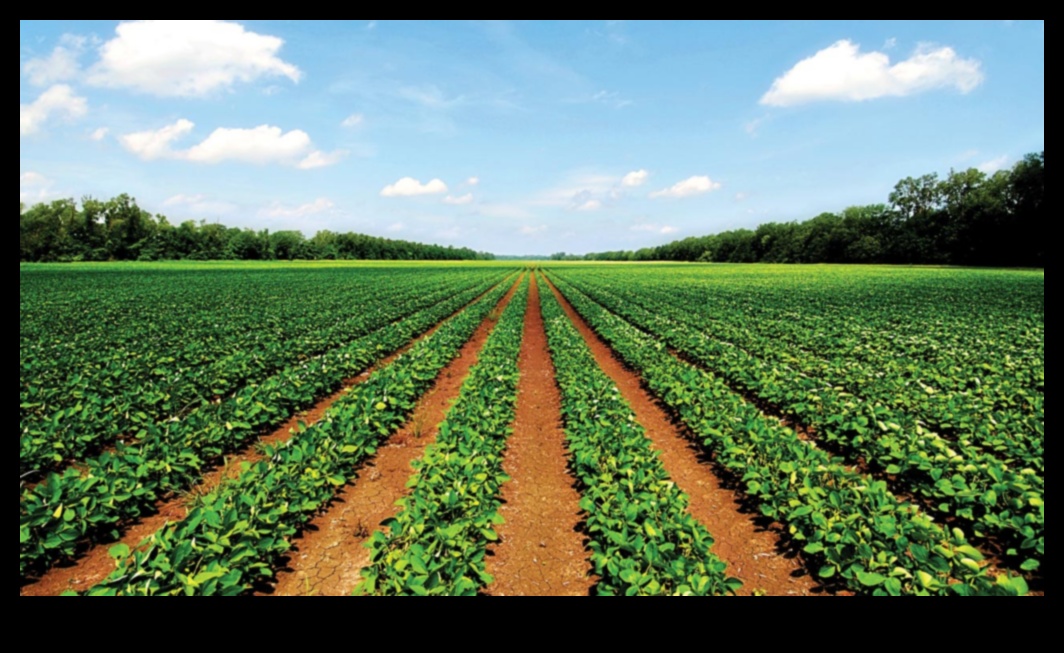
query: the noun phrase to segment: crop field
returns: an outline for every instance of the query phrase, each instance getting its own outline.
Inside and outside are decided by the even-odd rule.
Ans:
[[[322,263],[20,265],[20,595],[145,596],[415,596],[1044,595],[1044,272],[832,266],[462,263]]]

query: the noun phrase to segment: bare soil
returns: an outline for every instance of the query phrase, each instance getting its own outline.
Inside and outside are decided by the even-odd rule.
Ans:
[[[358,376],[344,382],[342,389],[322,400],[310,409],[293,417],[271,433],[260,438],[253,444],[226,458],[223,464],[205,474],[201,481],[188,492],[157,504],[155,513],[127,526],[118,542],[135,549],[149,537],[167,525],[186,519],[189,506],[194,498],[208,494],[226,479],[238,476],[244,462],[253,464],[262,460],[261,446],[282,444],[291,438],[299,424],[312,425],[321,420],[332,405],[353,388],[365,381],[375,371],[389,365],[420,341],[431,336],[448,320],[462,311],[464,307],[389,356],[383,359]],[[58,596],[67,591],[85,591],[106,579],[116,567],[108,551],[116,542],[90,546],[82,556],[68,564],[54,567],[40,578],[20,588],[20,596]],[[489,290],[470,302],[469,306],[484,296]]]
[[[540,305],[539,285],[532,284],[525,321],[519,366],[520,374],[514,431],[508,441],[503,467],[512,481],[503,487],[504,504],[500,512],[507,522],[496,529],[501,541],[491,548],[486,569],[496,580],[484,593],[494,596],[588,596],[594,583],[584,537],[579,531],[581,524],[580,497],[567,465],[568,455],[562,423],[560,393],[555,380],[555,371],[550,355]]]
[[[411,466],[438,437],[438,428],[460,393],[462,385],[496,323],[499,315],[512,298],[520,284],[520,279],[500,302],[497,310],[483,322],[455,359],[441,372],[432,388],[421,398],[409,422],[381,447],[376,456],[362,465],[353,481],[343,488],[327,510],[313,521],[299,539],[271,589],[259,594],[266,596],[349,596],[362,580],[361,571],[370,564],[370,552],[365,545],[381,523],[397,513],[396,502],[409,493],[406,485],[414,471]]]
[[[728,487],[727,479],[719,476],[715,465],[705,457],[702,448],[692,441],[684,431],[674,423],[667,412],[643,386],[640,376],[626,367],[578,314],[560,292],[548,283],[565,311],[591,349],[600,368],[612,379],[658,451],[667,473],[690,499],[689,513],[707,528],[716,541],[713,550],[728,566],[728,574],[743,581],[744,587],[739,594],[775,596],[806,596],[824,593],[817,582],[811,577],[774,527],[764,523],[760,516],[744,509],[744,496]]]

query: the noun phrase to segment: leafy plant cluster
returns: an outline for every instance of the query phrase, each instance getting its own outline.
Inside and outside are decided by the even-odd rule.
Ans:
[[[820,286],[797,284],[773,275],[771,284],[741,282],[729,285],[726,275],[701,276],[686,274],[657,275],[652,288],[645,277],[610,286],[618,296],[653,313],[665,303],[684,324],[741,348],[770,364],[786,366],[833,387],[840,387],[864,401],[872,400],[911,416],[950,441],[967,441],[967,445],[1044,476],[1044,388],[1044,333],[1044,315],[1031,310],[1042,301],[1042,285],[1032,278],[1001,277],[993,274],[948,273],[933,287],[920,275],[903,286],[876,279],[869,283],[851,283],[865,292],[841,291],[829,272],[823,271],[811,277],[823,282]],[[610,275],[579,275],[586,282],[607,281]],[[691,305],[704,307],[695,314],[684,309]]]
[[[462,387],[460,396],[441,425],[436,443],[428,447],[409,484],[412,493],[400,501],[401,511],[382,525],[385,530],[375,532],[369,544],[372,551],[372,564],[362,572],[363,581],[355,594],[389,596],[473,596],[495,580],[486,571],[485,558],[490,544],[499,540],[494,528],[504,522],[499,512],[502,485],[510,480],[503,471],[503,457],[515,414],[519,375],[518,364],[530,285],[525,281],[499,319]]]
[[[253,441],[255,437],[284,423],[291,416],[338,389],[346,379],[350,379],[446,318],[496,283],[497,277],[476,288],[459,293],[406,319],[322,355],[291,366],[260,383],[249,385],[220,403],[207,405],[176,422],[145,425],[145,434],[132,444],[119,443],[114,452],[106,452],[62,473],[51,473],[40,485],[20,491],[20,580],[30,571],[39,572],[75,555],[80,544],[117,538],[125,523],[150,513],[158,500],[190,488],[219,458]],[[505,292],[501,285],[493,293]]]
[[[509,289],[502,285],[447,322],[392,363],[374,373],[336,402],[319,422],[303,429],[282,446],[266,448],[267,459],[254,465],[246,464],[239,477],[222,483],[215,491],[197,500],[184,521],[161,529],[133,551],[121,546],[112,552],[118,560],[116,572],[88,593],[96,596],[239,595],[272,578],[277,561],[291,549],[293,539],[330,501],[340,488],[355,478],[357,465],[376,453],[376,447],[401,427],[419,400]]]
[[[272,301],[273,310],[263,311],[264,291],[282,292],[270,274],[262,287],[253,283],[210,311],[199,302],[233,288],[223,281],[201,284],[190,297],[177,286],[197,282],[183,276],[162,283],[158,294],[135,298],[125,292],[104,295],[97,288],[79,289],[72,306],[50,306],[44,311],[31,298],[23,301],[38,308],[21,326],[24,341],[28,332],[38,336],[34,345],[20,348],[20,475],[53,471],[95,452],[124,436],[126,441],[143,438],[147,425],[182,419],[188,413],[268,377],[287,366],[321,354],[377,330],[456,293],[483,283],[483,275],[427,274],[418,282],[397,281],[388,286],[381,275],[372,274],[341,287],[323,288],[306,303]],[[73,312],[75,318],[96,319],[102,326],[71,340],[55,340]],[[128,314],[128,303],[135,300],[142,310],[134,315]],[[46,290],[33,286],[25,292],[57,292],[55,285]],[[81,302],[93,298],[92,310],[86,310]],[[180,300],[182,310],[169,309]],[[321,273],[319,283],[329,279]]]
[[[764,360],[720,339],[721,325],[707,320],[697,330],[686,323],[695,319],[689,310],[673,307],[667,300],[654,302],[654,313],[626,301],[605,290],[595,288],[591,297],[719,375],[728,381],[774,405],[800,423],[815,429],[819,438],[844,448],[851,463],[863,460],[891,481],[892,485],[914,495],[939,512],[973,524],[978,536],[992,535],[1006,545],[1010,558],[1019,558],[1017,571],[1034,572],[1044,563],[1044,480],[1033,469],[1011,465],[965,440],[948,441],[908,414],[891,406],[888,398],[860,398],[813,376],[806,376],[804,367],[791,367],[780,358]],[[766,342],[762,348],[772,349],[773,345]]]
[[[968,542],[960,529],[946,530],[914,506],[902,502],[888,491],[887,484],[856,473],[744,401],[718,376],[675,358],[664,339],[642,332],[572,286],[559,280],[559,288],[599,335],[607,341],[627,364],[640,372],[648,388],[702,440],[717,462],[741,480],[748,496],[766,517],[783,524],[792,540],[803,548],[805,563],[825,582],[834,583],[860,594],[889,595],[1023,595],[1029,591],[1025,579],[1004,574],[993,580],[985,569],[982,554]]]
[[[550,291],[540,294],[551,354],[562,397],[562,412],[571,455],[571,467],[583,488],[581,507],[585,514],[594,572],[601,579],[595,590],[601,596],[650,596],[725,595],[737,592],[742,583],[726,576],[726,566],[711,550],[714,543],[711,534],[688,513],[688,500],[669,478],[642,427],[612,381],[599,367],[591,352]]]

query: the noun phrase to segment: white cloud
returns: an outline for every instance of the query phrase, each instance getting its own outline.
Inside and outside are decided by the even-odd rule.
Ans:
[[[334,203],[326,198],[320,198],[311,203],[301,205],[292,207],[276,203],[260,211],[261,217],[276,218],[294,218],[305,217],[322,213],[334,208]]]
[[[649,173],[645,170],[638,170],[640,171],[629,172],[622,180],[621,185],[626,188],[634,188],[642,186],[649,179]]]
[[[1010,156],[1005,155],[985,162],[979,165],[978,169],[982,172],[989,175],[995,173],[1008,167],[1010,160]]]
[[[27,136],[37,133],[46,122],[55,115],[69,120],[73,120],[84,116],[89,109],[85,98],[76,95],[71,87],[66,85],[55,85],[44,92],[32,103],[28,105],[20,104],[20,136]]]
[[[743,126],[746,133],[751,137],[755,138],[759,135],[759,131],[762,126],[770,120],[766,115],[762,117],[745,122]]]
[[[163,204],[164,207],[171,207],[192,204],[204,201],[206,199],[204,195],[200,194],[192,195],[179,194],[166,199]]]
[[[437,110],[447,110],[465,103],[465,96],[457,96],[449,99],[442,90],[433,84],[419,87],[401,87],[397,92],[398,97],[420,105],[428,109]]]
[[[892,49],[897,46],[898,41],[896,37],[888,38],[884,44],[884,49]]]
[[[71,35],[64,35],[61,39],[60,45],[56,47],[48,57],[32,59],[27,62],[23,68],[23,72],[27,75],[31,84],[37,86],[46,86],[75,79],[80,73],[79,59],[88,39]]]
[[[438,179],[434,179],[424,185],[418,180],[408,177],[398,180],[395,184],[387,186],[381,191],[380,195],[385,198],[406,197],[440,194],[444,194],[448,192],[448,187],[444,182]]]
[[[360,126],[364,123],[364,114],[352,114],[345,119],[341,124],[342,127],[349,128],[356,128]]]
[[[591,199],[579,204],[575,208],[576,211],[585,212],[592,212],[600,210],[604,204],[599,200]]]
[[[120,143],[129,151],[143,160],[150,161],[165,158],[181,158],[171,147],[172,143],[190,133],[194,127],[194,122],[182,119],[175,123],[154,131],[145,131],[128,134],[120,137]]]
[[[52,197],[52,181],[40,174],[35,172],[27,172],[20,174],[20,203],[24,203],[30,205],[46,201]]]
[[[478,186],[480,182],[480,178],[473,176],[475,177],[471,177],[465,182],[469,186],[474,187]]]
[[[470,193],[457,197],[448,195],[443,199],[443,203],[455,206],[466,205],[470,204],[474,201],[474,197],[472,193]]]
[[[394,223],[386,228],[387,231],[393,233],[398,233],[406,230],[406,225],[403,223]]]
[[[544,225],[536,226],[526,226],[528,225],[522,227],[519,231],[520,235],[525,236],[532,236],[537,235],[546,231],[548,227]]]
[[[123,88],[162,97],[199,97],[230,88],[238,82],[248,83],[266,77],[285,77],[296,83],[301,79],[301,70],[276,56],[285,42],[280,38],[248,32],[241,24],[214,20],[184,21],[180,20],[124,22],[116,28],[116,37],[100,47],[100,60],[89,70],[89,84],[111,88]]]
[[[735,195],[734,200],[737,202],[743,202],[750,198],[749,197],[748,193],[740,192]]]
[[[301,170],[309,170],[332,166],[343,160],[349,153],[345,150],[337,150],[330,153],[314,150],[295,166]]]
[[[195,126],[192,122],[183,119],[159,130],[139,132],[122,136],[119,140],[126,149],[144,160],[171,159],[207,164],[216,164],[231,161],[260,165],[277,164],[307,170],[335,164],[345,156],[347,152],[339,151],[328,154],[315,149],[309,135],[301,130],[284,131],[278,127],[265,125],[249,129],[218,128],[203,141],[187,150],[173,150],[173,143],[191,132]]]
[[[631,231],[636,232],[644,232],[665,235],[669,235],[677,233],[679,229],[672,226],[665,226],[654,224],[642,224],[631,227]]]
[[[102,127],[93,131],[90,135],[90,139],[97,142],[103,141],[107,137],[109,133],[109,128]]]
[[[718,190],[723,187],[721,183],[715,182],[707,176],[695,176],[680,182],[669,188],[649,194],[651,199],[664,198],[678,199],[691,197],[708,193]]]
[[[761,100],[762,105],[786,107],[819,101],[862,101],[885,97],[901,97],[940,88],[954,88],[966,95],[985,81],[980,62],[974,59],[963,59],[950,47],[933,48],[929,46],[922,46],[908,59],[892,65],[889,55],[881,52],[861,53],[858,45],[848,40],[842,40],[801,62],[777,80]]]

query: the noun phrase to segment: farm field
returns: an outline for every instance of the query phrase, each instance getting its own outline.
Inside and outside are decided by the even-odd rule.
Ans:
[[[558,263],[320,263],[20,265],[20,595],[650,596],[655,595],[1044,595],[1044,272],[946,268]]]

